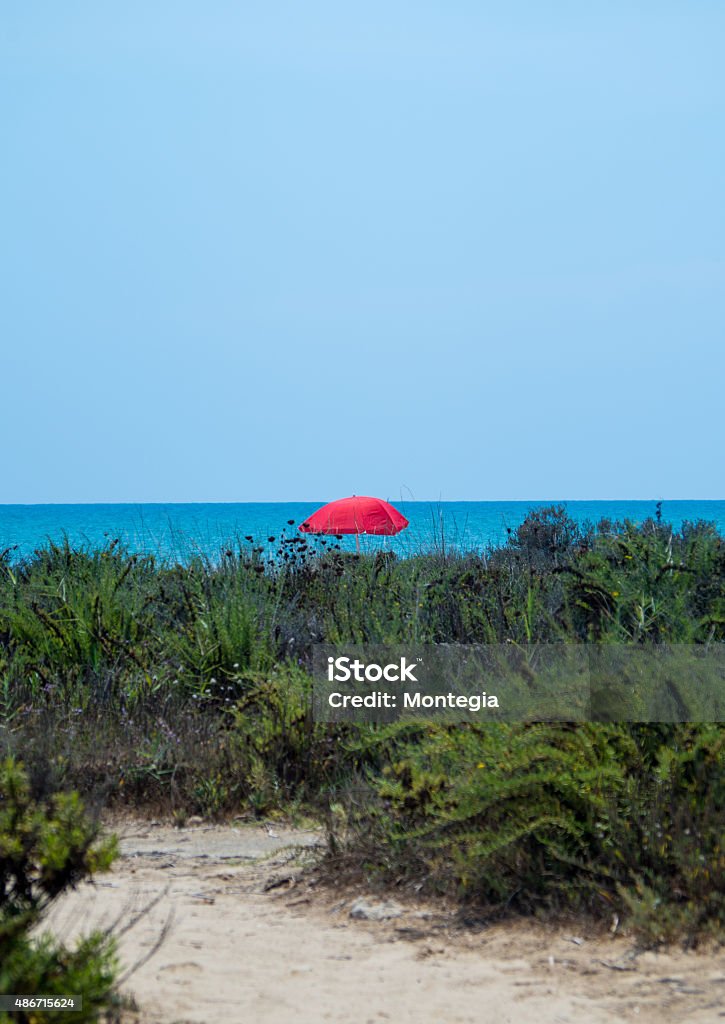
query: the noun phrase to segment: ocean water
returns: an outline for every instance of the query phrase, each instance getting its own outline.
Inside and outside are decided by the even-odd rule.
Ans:
[[[290,533],[325,501],[302,503],[252,503],[0,505],[0,552],[11,547],[13,559],[25,557],[50,540],[97,546],[117,537],[133,552],[154,554],[168,560],[183,562],[196,553],[215,558],[221,550],[246,543],[245,536],[264,546],[275,546],[283,530]],[[444,545],[463,550],[474,550],[505,542],[508,532],[519,526],[530,509],[553,504],[549,502],[399,502],[393,502],[410,521],[410,526],[396,538],[360,537],[362,550],[373,551],[384,547],[404,555]],[[597,522],[601,519],[641,521],[656,514],[656,501],[562,501],[570,515],[579,522]],[[705,520],[711,522],[725,535],[725,501],[691,501],[663,501],[662,518],[677,528],[685,521]],[[345,537],[342,546],[354,550],[355,537]]]

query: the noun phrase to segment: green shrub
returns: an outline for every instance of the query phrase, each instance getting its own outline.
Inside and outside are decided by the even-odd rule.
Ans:
[[[82,995],[83,1011],[73,1013],[74,1021],[94,1021],[110,1001],[115,972],[114,946],[109,938],[96,932],[70,950],[49,936],[31,937],[54,899],[92,873],[109,867],[116,850],[114,840],[98,841],[98,829],[85,817],[82,805],[76,793],[57,794],[45,799],[34,799],[26,772],[9,758],[0,764],[0,993],[31,995]],[[63,1012],[32,1011],[0,1015],[0,1020],[41,1022],[61,1019]]]
[[[725,736],[719,726],[633,726],[597,724],[576,726],[539,724],[510,726],[506,725],[404,728],[387,728],[392,760],[380,773],[371,776],[369,800],[351,804],[344,819],[346,835],[333,837],[333,847],[377,878],[423,880],[429,888],[492,908],[587,910],[598,915],[628,912],[640,934],[650,940],[669,938],[675,932],[725,931],[725,861],[723,808],[725,804]]]

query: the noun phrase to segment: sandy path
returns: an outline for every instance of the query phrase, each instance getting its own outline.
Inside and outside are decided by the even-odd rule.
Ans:
[[[335,899],[295,880],[300,853],[289,847],[310,846],[319,841],[317,833],[253,826],[176,829],[153,823],[123,826],[122,857],[111,873],[83,886],[54,908],[51,927],[66,938],[121,918],[126,921],[166,888],[165,896],[120,939],[123,962],[128,967],[153,948],[166,923],[170,926],[161,947],[123,985],[140,1005],[139,1022],[213,1022],[375,1024],[386,1021],[422,1024],[568,1024],[614,1024],[621,1021],[704,1024],[725,1020],[725,956],[721,953],[633,953],[632,944],[623,938],[585,938],[569,932],[520,923],[500,925],[478,932],[462,931],[421,905],[405,908],[400,916],[388,921],[352,920],[349,913],[352,897]]]

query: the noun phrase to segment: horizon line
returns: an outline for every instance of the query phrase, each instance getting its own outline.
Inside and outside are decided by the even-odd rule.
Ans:
[[[572,502],[664,502],[723,502],[725,498],[703,497],[663,497],[659,496],[635,497],[602,497],[511,498],[386,498],[385,500],[402,504],[474,504],[521,503],[552,504]],[[203,499],[183,500],[151,500],[135,499],[113,500],[97,500],[83,499],[74,501],[30,501],[0,502],[0,507],[54,507],[84,505],[90,506],[119,505],[137,506],[142,505],[238,505],[269,504],[290,505],[325,503],[336,499],[281,499],[207,500]]]

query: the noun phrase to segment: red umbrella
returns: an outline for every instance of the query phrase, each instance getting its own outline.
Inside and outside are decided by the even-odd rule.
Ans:
[[[359,551],[359,533],[388,536],[397,534],[409,525],[409,521],[387,502],[374,497],[353,496],[332,502],[319,509],[299,526],[300,531],[306,533],[335,534],[355,534]]]

